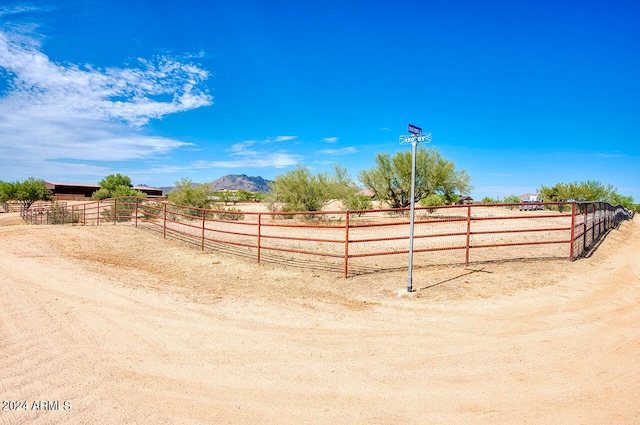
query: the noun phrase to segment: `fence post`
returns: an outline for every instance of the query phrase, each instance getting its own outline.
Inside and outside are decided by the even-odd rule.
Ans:
[[[138,226],[138,215],[139,199],[141,198],[137,197],[135,199],[135,228],[139,227]]]
[[[570,241],[570,254],[569,259],[570,261],[574,261],[574,245],[575,229],[575,225],[576,205],[574,201],[572,204],[571,220]]]
[[[98,200],[97,215],[97,224],[99,227],[100,219],[100,208],[101,200]]]
[[[469,262],[470,239],[471,229],[471,205],[467,205],[467,223],[466,244],[465,265],[468,266]]]
[[[587,221],[588,217],[587,212],[587,208],[588,208],[587,204],[582,204],[583,208],[583,246],[581,252],[582,254],[586,248]]]
[[[166,239],[166,229],[167,211],[167,205],[168,204],[164,203],[163,214],[163,238]]]
[[[262,214],[258,212],[257,237],[257,260],[259,264],[261,261],[261,218]]]
[[[348,269],[349,247],[349,219],[350,213],[348,208],[345,212],[345,236],[344,259],[344,278],[346,279],[348,276]]]
[[[113,198],[113,207],[114,223],[113,222],[114,226],[116,224],[117,216],[117,198]]]
[[[86,204],[87,203],[83,204],[83,226],[86,225]]]
[[[203,207],[202,212],[202,225],[201,244],[201,251],[204,251],[205,237],[205,210]]]

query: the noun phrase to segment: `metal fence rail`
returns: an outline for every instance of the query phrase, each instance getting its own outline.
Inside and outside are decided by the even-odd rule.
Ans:
[[[194,208],[146,198],[125,197],[69,206],[65,203],[39,205],[23,212],[24,221],[34,224],[111,225],[126,223],[162,234],[163,238],[176,239],[205,250],[221,251],[262,261],[276,262],[309,268],[340,271],[346,276],[384,270],[407,268],[409,229],[408,209],[305,212],[248,212]],[[572,260],[586,254],[607,231],[626,219],[632,218],[632,213],[621,207],[602,202],[558,202],[530,204],[462,205],[416,208],[414,254],[414,266],[466,264],[517,259],[562,258]]]

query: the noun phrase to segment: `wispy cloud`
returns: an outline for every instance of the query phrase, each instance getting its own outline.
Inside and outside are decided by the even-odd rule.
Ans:
[[[298,138],[298,136],[278,136],[273,139],[277,142],[289,141],[294,140]]]
[[[391,131],[390,128],[385,127],[381,127],[380,130],[389,132]]]
[[[296,164],[304,158],[301,155],[288,153],[286,150],[280,150],[273,152],[263,149],[256,149],[254,145],[264,146],[267,143],[259,143],[254,140],[249,140],[233,144],[227,151],[230,159],[226,160],[202,161],[197,161],[193,163],[193,167],[202,169],[217,168],[227,169],[248,168],[282,168]]]
[[[335,143],[340,139],[337,137],[325,137],[327,138],[323,138],[322,141],[328,143]]]
[[[620,158],[624,156],[626,156],[625,155],[618,153],[597,153],[596,156],[600,158]]]
[[[151,59],[139,58],[133,67],[100,69],[90,65],[62,64],[53,62],[41,50],[38,40],[31,34],[0,26],[0,69],[4,71],[7,87],[0,100],[0,157],[19,163],[29,163],[31,168],[39,171],[49,165],[62,169],[66,160],[122,161],[139,159],[165,153],[189,144],[179,140],[145,135],[144,126],[151,120],[212,104],[212,98],[202,86],[210,73],[185,59],[161,55]],[[33,11],[26,8],[0,9],[0,16]]]
[[[3,16],[18,15],[27,13],[42,12],[48,12],[54,10],[54,7],[50,6],[37,6],[25,4],[20,5],[16,5],[0,6],[0,18],[5,17]]]
[[[357,148],[353,146],[349,146],[351,147],[347,147],[338,149],[329,149],[321,150],[316,152],[317,154],[332,155],[344,155],[356,153],[359,152]]]
[[[288,166],[294,165],[300,161],[302,157],[298,155],[291,154],[284,152],[277,152],[273,153],[266,153],[260,156],[248,157],[229,160],[213,161],[196,161],[193,165],[193,167],[203,169],[213,168],[228,169],[262,168],[284,168]]]

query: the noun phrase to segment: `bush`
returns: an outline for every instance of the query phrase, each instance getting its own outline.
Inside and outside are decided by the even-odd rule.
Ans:
[[[221,212],[217,213],[217,217],[222,220],[235,221],[239,221],[244,219],[245,215],[240,212],[243,212],[239,209],[237,209],[232,207],[225,210],[224,208],[221,210],[225,212]]]
[[[352,180],[347,174],[346,169],[336,166],[332,173],[324,173],[312,174],[308,168],[299,165],[294,169],[289,171],[282,175],[276,176],[274,181],[271,185],[270,202],[271,206],[282,204],[282,211],[298,212],[311,211],[321,211],[330,201],[336,199],[345,200],[357,193],[357,188],[353,184]]]
[[[81,211],[74,211],[65,206],[58,203],[59,202],[54,202],[49,208],[47,212],[47,224],[73,224],[81,222]]]
[[[517,195],[513,194],[506,196],[503,201],[504,204],[518,204],[521,202],[519,197]],[[509,206],[508,209],[514,209],[517,207],[513,206]]]
[[[156,219],[162,216],[163,212],[163,203],[155,201],[151,201],[143,200],[139,205],[139,209],[142,214],[142,218],[145,220],[149,220]]]
[[[111,205],[100,212],[102,222],[113,222],[114,220],[118,222],[126,222],[131,220],[136,209],[137,197],[125,197],[115,198],[111,201],[109,201]]]
[[[184,206],[188,206],[207,209],[211,207],[214,194],[213,190],[210,184],[199,184],[193,183],[189,178],[183,178],[175,182],[176,189],[167,194],[167,198],[171,203]]]
[[[372,209],[373,205],[370,197],[366,195],[353,195],[355,196],[348,197],[345,201],[345,206],[350,210],[367,210]],[[362,213],[357,214],[362,216]]]

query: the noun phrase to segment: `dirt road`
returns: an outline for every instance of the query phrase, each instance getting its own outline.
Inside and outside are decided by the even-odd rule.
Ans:
[[[397,291],[406,288],[406,272],[379,273],[351,278],[268,265],[185,247],[146,231],[125,226],[77,227],[23,226],[9,214],[0,214],[0,374],[1,424],[35,423],[264,424],[472,424],[640,424],[640,224],[637,219],[613,230],[592,257],[578,261],[514,262],[463,267],[419,268],[414,273],[415,295],[398,297]]]

